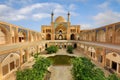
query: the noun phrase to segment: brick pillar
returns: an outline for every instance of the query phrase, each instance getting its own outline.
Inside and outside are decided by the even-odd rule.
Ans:
[[[51,40],[55,40],[55,31],[54,28],[55,30],[54,26],[54,22],[51,22]]]
[[[103,52],[102,56],[103,54],[103,59],[102,66],[106,67],[105,66],[106,60],[106,49],[104,47]]]
[[[26,51],[27,61],[29,61],[29,51],[28,47]]]
[[[0,80],[2,80],[2,66],[0,62]]]
[[[104,42],[108,43],[109,42],[108,33],[108,26],[107,25],[106,30],[105,34],[106,32],[105,37],[106,41]]]
[[[18,33],[18,27],[16,27],[15,30],[15,42],[18,43],[19,42]]]
[[[10,23],[10,33],[8,37],[9,37],[9,43],[12,44],[12,25]]]
[[[22,49],[20,49],[20,68],[23,63],[22,51]]]
[[[98,62],[98,59],[99,51],[96,47],[96,62]]]
[[[67,40],[70,40],[70,34],[71,36],[70,31],[70,22],[68,22],[67,33]]]
[[[119,73],[119,63],[117,63],[117,73]]]
[[[113,25],[113,37],[112,35],[113,39],[112,37],[112,43],[116,44],[115,43],[115,37],[116,39],[115,30],[115,25]]]

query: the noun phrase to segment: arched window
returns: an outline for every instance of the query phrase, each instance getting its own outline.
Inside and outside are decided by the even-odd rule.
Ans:
[[[18,34],[19,42],[25,42],[26,40],[26,34],[22,31],[21,30]]]
[[[60,29],[59,34],[62,34],[62,31]]]
[[[71,34],[71,40],[75,40],[75,35],[73,34]]]
[[[46,35],[46,40],[51,40],[51,35],[49,34]]]

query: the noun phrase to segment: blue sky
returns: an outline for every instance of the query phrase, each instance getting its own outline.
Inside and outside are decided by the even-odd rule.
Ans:
[[[0,0],[0,21],[2,21],[25,27],[36,31],[40,31],[41,27],[41,25],[50,25],[51,20],[50,17],[52,15],[50,15],[53,10],[54,14],[54,19],[59,16],[63,16],[66,20],[67,18],[67,12],[69,11],[71,15],[70,18],[71,24],[76,24],[81,25],[81,29],[89,29],[98,27],[113,23],[118,22],[120,21],[120,0]]]

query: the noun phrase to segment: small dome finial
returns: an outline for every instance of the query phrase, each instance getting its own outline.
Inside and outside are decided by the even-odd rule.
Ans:
[[[70,12],[68,10],[68,15],[70,15]]]
[[[51,14],[53,16],[54,15],[53,10]]]

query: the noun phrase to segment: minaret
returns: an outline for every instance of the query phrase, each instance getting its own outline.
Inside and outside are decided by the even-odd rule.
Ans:
[[[68,12],[67,16],[68,14],[68,22],[70,22],[70,13]]]
[[[52,11],[51,16],[51,22],[53,22],[54,13]]]

